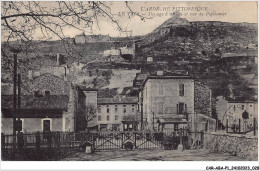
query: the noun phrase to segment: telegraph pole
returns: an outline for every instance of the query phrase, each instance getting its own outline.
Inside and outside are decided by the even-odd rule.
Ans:
[[[17,54],[21,52],[21,49],[20,49],[13,48],[13,49],[9,50],[14,53],[13,55],[14,59],[14,63],[13,80],[13,113],[12,111],[13,115],[13,149],[15,149],[16,143],[16,117],[17,109],[16,111],[17,105],[17,97],[16,99],[17,93],[16,89],[17,87]]]
[[[15,50],[11,51],[14,52],[14,65],[13,80],[13,149],[15,149],[16,139],[16,101],[17,103],[16,98],[16,89],[17,85],[16,87],[17,81],[17,54]]]
[[[21,73],[19,73],[18,76],[18,112],[20,113],[17,113],[18,121],[19,125],[18,134],[19,134],[21,130],[19,129],[21,128],[20,121],[20,117],[21,113],[20,115],[21,101]]]

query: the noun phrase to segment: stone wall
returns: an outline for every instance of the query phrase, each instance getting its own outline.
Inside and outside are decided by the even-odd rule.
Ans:
[[[209,87],[200,83],[196,81],[194,83],[194,107],[195,113],[201,113],[207,115],[211,117],[211,91]]]
[[[211,152],[218,152],[231,153],[231,154],[243,157],[247,160],[258,160],[258,138],[254,136],[242,135],[235,134],[215,133],[205,133],[204,136],[204,148],[209,150]]]

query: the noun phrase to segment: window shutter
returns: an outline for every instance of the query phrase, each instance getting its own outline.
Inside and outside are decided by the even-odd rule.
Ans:
[[[185,112],[187,112],[187,104],[185,104]]]
[[[177,114],[179,114],[179,105],[177,103]]]

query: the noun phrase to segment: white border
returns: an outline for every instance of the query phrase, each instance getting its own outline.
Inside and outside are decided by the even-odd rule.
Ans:
[[[145,162],[147,161],[139,162],[89,162],[91,161],[85,162],[76,161],[56,162],[15,162],[1,161],[1,170],[44,170],[74,170],[132,170],[189,170],[205,170],[207,166],[259,166],[259,155],[258,157],[258,161],[251,162],[249,161],[235,161],[237,162],[229,161],[180,161],[176,162],[174,161],[170,162],[166,161],[162,162]],[[220,2],[223,1],[228,1],[226,0],[215,0]],[[238,1],[249,1],[247,0],[235,0]],[[188,0],[186,0],[177,0],[184,2]],[[258,26],[258,33],[260,33],[260,30]],[[258,123],[260,123],[260,118],[258,118]],[[258,12],[258,21],[259,19],[259,10]],[[149,0],[152,1],[160,1],[158,0]],[[260,75],[259,69],[257,74]],[[258,56],[260,54],[258,48]],[[258,86],[260,82],[258,78]],[[189,0],[190,1],[198,1],[196,0]],[[258,35],[258,42],[260,40]],[[258,95],[260,91],[258,88]],[[258,146],[260,143],[258,140]],[[119,0],[113,0],[116,1],[121,1]],[[258,107],[258,112],[260,111]],[[240,13],[243,15],[243,12]],[[49,1],[51,0],[44,0]],[[210,0],[203,0],[208,1]],[[28,0],[31,1],[33,0]],[[132,0],[135,1],[137,0]],[[233,0],[228,0],[231,1]],[[259,1],[254,1],[257,2]]]

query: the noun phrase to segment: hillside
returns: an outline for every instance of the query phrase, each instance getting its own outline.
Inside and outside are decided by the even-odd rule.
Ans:
[[[28,69],[39,70],[44,67],[56,65],[56,57],[57,53],[64,54],[67,63],[69,67],[75,62],[79,62],[85,65],[80,71],[70,73],[71,80],[78,84],[84,84],[93,87],[113,90],[113,94],[116,92],[120,93],[124,87],[129,87],[137,70],[147,71],[152,72],[159,69],[178,70],[188,70],[191,75],[197,77],[210,86],[213,90],[222,88],[223,90],[228,91],[228,84],[234,84],[240,86],[241,91],[237,93],[240,94],[247,85],[243,83],[249,81],[241,78],[231,70],[232,64],[220,63],[218,64],[213,61],[207,62],[214,57],[220,58],[221,55],[227,53],[234,53],[238,54],[245,53],[257,54],[257,24],[243,23],[230,23],[213,21],[207,22],[200,21],[190,22],[186,19],[173,17],[166,21],[152,32],[146,35],[135,38],[134,37],[126,38],[116,38],[112,41],[80,44],[76,44],[73,41],[65,43],[61,41],[37,41],[22,43],[23,52],[18,55],[20,67],[25,81],[28,74]],[[133,62],[128,62],[118,58],[114,62],[109,62],[107,56],[104,56],[104,51],[113,48],[123,47],[132,43],[134,38],[139,40],[136,43],[136,56]],[[2,83],[12,83],[12,54],[3,42],[2,45]],[[120,69],[121,76],[114,72],[109,72],[99,75],[89,76],[88,72],[93,72],[97,69],[111,70]],[[154,61],[167,61],[169,64],[150,64],[143,62],[150,56],[154,58]],[[184,59],[196,61],[194,64],[186,64],[176,65],[175,61],[179,61]],[[129,74],[129,69],[134,69],[133,74]],[[214,78],[218,78],[219,82],[215,83]],[[11,44],[17,46],[17,41]],[[123,78],[123,82],[119,81]],[[128,70],[124,73],[123,70]]]
[[[188,54],[194,56],[198,58],[209,58],[209,56],[215,53],[218,48],[221,53],[243,53],[247,51],[251,51],[255,52],[257,49],[257,24],[243,23],[238,23],[214,22],[215,21],[205,22],[200,21],[194,22],[190,22],[185,19],[179,18],[170,18],[152,32],[146,35],[138,44],[138,46],[144,56],[155,56],[155,58],[170,57],[177,57],[181,55],[183,56]]]

